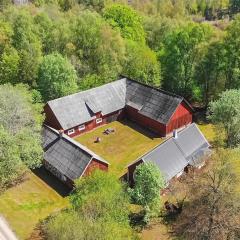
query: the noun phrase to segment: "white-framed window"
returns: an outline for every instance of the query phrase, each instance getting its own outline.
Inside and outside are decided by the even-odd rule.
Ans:
[[[84,125],[80,125],[78,128],[79,131],[81,131],[85,129],[85,125],[83,124]]]
[[[75,130],[74,129],[70,129],[69,131],[68,129],[68,135],[71,135],[75,133]]]
[[[98,124],[102,122],[102,118],[97,118],[96,120],[96,124]]]

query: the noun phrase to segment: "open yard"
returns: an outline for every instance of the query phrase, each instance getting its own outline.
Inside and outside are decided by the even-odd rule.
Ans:
[[[67,199],[63,197],[47,184],[43,181],[38,176],[31,172],[28,172],[25,177],[24,181],[16,186],[9,189],[0,196],[0,212],[6,219],[9,223],[11,227],[16,233],[19,239],[25,239],[29,237],[39,221],[40,220],[45,218],[52,213],[66,207],[68,203]]]
[[[7,220],[12,228],[17,234],[20,239],[25,239],[29,237],[40,220],[45,218],[54,212],[66,207],[68,203],[63,185],[59,182],[55,182],[53,177],[43,171],[40,175],[29,172],[23,182],[7,190],[4,194],[0,195],[0,212]],[[144,130],[133,123],[129,122],[118,122],[116,121],[87,133],[80,136],[75,139],[95,152],[110,162],[110,171],[116,174],[120,177],[125,171],[125,167],[130,163],[163,141],[163,139],[158,138],[149,132]],[[141,235],[143,240],[171,239],[166,226],[160,222],[154,222],[146,229],[144,229]],[[206,136],[211,142],[214,140],[214,133],[212,125],[200,125],[200,128]],[[103,132],[105,128],[113,128],[115,132],[104,136]],[[93,143],[97,136],[101,138],[101,143]]]
[[[106,125],[102,126],[92,131],[79,136],[75,139],[102,157],[110,163],[109,170],[115,173],[120,177],[125,171],[125,167],[130,163],[163,141],[164,139],[158,138],[151,133],[143,129],[131,122],[120,122],[116,121]],[[105,128],[112,128],[116,131],[108,135],[104,135],[103,132]],[[95,144],[96,137],[101,137],[101,142]]]

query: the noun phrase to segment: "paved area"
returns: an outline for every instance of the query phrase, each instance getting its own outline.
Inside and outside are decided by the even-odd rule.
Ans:
[[[8,224],[5,219],[1,216],[0,217],[0,240],[17,240],[17,238],[13,232],[10,228]]]

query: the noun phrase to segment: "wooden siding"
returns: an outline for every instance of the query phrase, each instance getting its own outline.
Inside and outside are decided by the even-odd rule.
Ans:
[[[81,134],[92,130],[95,128],[103,125],[117,120],[121,120],[124,116],[124,110],[120,110],[115,112],[114,112],[110,114],[102,116],[102,115],[100,112],[95,115],[95,119],[91,121],[87,122],[66,130],[64,130],[64,133],[70,137],[75,137]],[[102,118],[102,122],[97,124],[95,120],[99,118]],[[72,134],[68,135],[68,131],[72,129],[74,129],[75,132]],[[79,126],[82,126],[80,125],[85,125],[85,129],[83,130],[79,130]]]
[[[102,162],[96,159],[92,159],[91,163],[90,163],[85,171],[83,176],[89,176],[94,170],[98,169],[104,171],[106,171],[107,173],[108,169],[108,164]]]
[[[129,106],[126,107],[126,112],[127,118],[128,118],[133,121],[142,126],[154,132],[158,135],[161,136],[165,136],[166,134],[166,126],[158,122],[143,115],[138,112],[138,110],[133,108]]]
[[[178,129],[183,127],[191,123],[192,123],[192,111],[183,101],[178,107],[173,115],[170,120],[166,127],[166,134],[167,134],[171,133],[174,129]]]
[[[130,186],[132,187],[134,184],[134,172],[136,168],[136,167],[142,163],[144,162],[141,160],[138,161],[134,163],[128,167],[128,174],[127,172],[128,176],[128,181]]]
[[[63,128],[62,127],[61,125],[57,119],[55,115],[47,103],[44,107],[45,119],[45,124],[46,124],[51,127],[57,129],[55,130],[59,130]]]

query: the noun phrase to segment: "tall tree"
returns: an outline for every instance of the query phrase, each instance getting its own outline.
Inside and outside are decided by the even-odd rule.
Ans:
[[[26,170],[26,166],[33,168],[40,166],[42,161],[42,152],[43,154],[42,145],[41,130],[43,118],[41,113],[43,105],[34,103],[33,95],[26,86],[20,85],[14,87],[8,84],[8,85],[0,85],[0,130],[1,139],[0,150],[0,185],[3,187],[20,175]]]
[[[198,87],[196,81],[194,77],[195,70],[198,60],[198,49],[200,44],[208,39],[210,35],[211,30],[208,25],[200,24],[196,24],[190,23],[185,26],[178,29],[171,34],[166,38],[164,46],[162,52],[160,56],[160,61],[162,65],[163,75],[163,87],[168,90],[182,95],[189,99],[190,98],[197,98],[198,91]]]
[[[218,124],[220,132],[223,128],[224,132],[225,130],[227,142],[227,146],[235,146],[240,144],[240,90],[227,90],[221,94],[219,99],[210,103],[209,106],[209,114],[210,112],[209,118],[213,123]]]
[[[105,10],[103,15],[106,20],[113,28],[118,29],[121,33],[122,37],[131,40],[143,43],[145,42],[145,35],[141,17],[138,14],[135,10],[130,7],[125,5],[121,5],[117,4],[118,5],[113,5],[105,9]]]
[[[46,55],[43,59],[39,69],[39,76],[37,81],[39,90],[41,93],[45,101],[71,94],[76,92],[78,88],[77,85],[77,76],[74,68],[68,60],[56,52],[55,54]]]
[[[225,52],[224,57],[222,60],[223,64],[225,64],[224,69],[225,69],[226,81],[226,88],[230,89],[233,88],[239,88],[240,86],[240,60],[239,56],[240,52],[239,46],[240,40],[240,16],[237,16],[235,20],[233,21],[232,22],[227,31],[227,35],[224,41],[224,45],[223,47]]]
[[[152,86],[159,87],[160,87],[161,83],[160,66],[159,62],[158,62],[156,54],[151,49],[144,45],[139,45],[138,43],[131,41],[127,41],[126,44],[126,58],[125,62],[123,66],[123,74],[128,77],[139,81]]]
[[[12,18],[11,14],[9,17],[12,22],[14,34],[13,33],[12,42],[13,46],[17,49],[20,59],[18,79],[18,82],[25,83],[35,87],[37,77],[38,69],[42,54],[41,49],[41,43],[38,38],[36,32],[37,34],[37,29],[34,25],[33,21],[33,17],[25,10],[19,11],[14,11],[14,15]]]
[[[227,239],[238,239],[240,235],[240,230],[239,226],[240,222],[240,212],[239,195],[237,188],[239,182],[234,171],[234,167],[233,162],[237,161],[239,165],[239,150],[221,150],[211,157],[211,164],[206,171],[196,177],[188,178],[186,181],[185,186],[188,190],[187,198],[188,200],[182,209],[182,213],[177,217],[176,221],[173,225],[173,231],[180,237],[188,240],[197,239],[195,240],[206,239],[210,240]]]
[[[112,30],[110,26],[103,21],[103,20],[98,14],[87,11],[84,11],[78,18],[75,25],[74,30],[74,44],[76,47],[76,54],[79,60],[78,65],[79,65],[78,70],[79,75],[83,80],[85,76],[94,75],[98,75],[98,80],[99,84],[110,81],[117,78],[117,77],[121,71],[121,67],[124,56],[125,50],[124,43],[119,33]]]
[[[129,225],[128,218],[128,199],[121,183],[116,177],[102,171],[95,171],[89,176],[76,182],[76,188],[70,197],[70,202],[72,206],[72,209],[60,214],[55,218],[51,219],[47,226],[47,236],[51,239],[61,240],[74,239],[97,239],[101,240],[112,239],[120,240],[125,239],[131,240],[136,238],[136,237]]]
[[[144,207],[149,206],[157,199],[160,199],[160,192],[164,187],[165,183],[163,177],[160,172],[159,168],[154,164],[150,163],[143,163],[145,164],[140,164],[136,169],[134,175],[134,180],[135,184],[133,189],[131,190],[130,190],[132,197],[135,202],[144,206]]]

